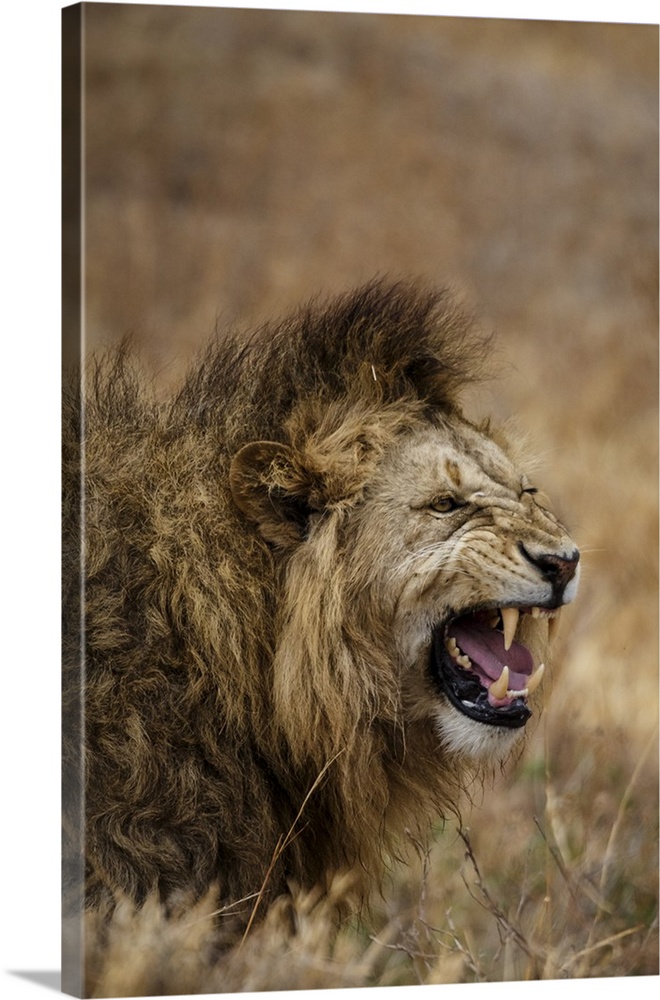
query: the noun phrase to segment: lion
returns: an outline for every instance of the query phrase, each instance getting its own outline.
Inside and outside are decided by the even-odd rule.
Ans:
[[[224,908],[257,898],[263,908],[296,885],[305,891],[327,886],[339,872],[353,872],[359,899],[379,883],[403,836],[426,840],[434,823],[456,810],[460,791],[475,769],[501,764],[519,742],[538,698],[546,648],[562,608],[577,595],[579,551],[503,435],[463,415],[460,392],[483,374],[489,346],[447,291],[377,280],[334,300],[314,301],[280,323],[267,325],[247,338],[234,333],[213,341],[169,401],[157,401],[133,369],[126,349],[94,364],[82,389],[67,394],[64,425],[65,805],[69,885],[84,884],[84,905],[94,908],[113,900],[200,898],[214,885]]]

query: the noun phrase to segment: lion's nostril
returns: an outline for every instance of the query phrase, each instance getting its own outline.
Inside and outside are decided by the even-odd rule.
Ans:
[[[552,553],[532,553],[520,542],[520,549],[522,553],[541,573],[546,580],[556,589],[563,590],[575,575],[580,556],[579,551],[575,549],[567,555],[559,555]]]

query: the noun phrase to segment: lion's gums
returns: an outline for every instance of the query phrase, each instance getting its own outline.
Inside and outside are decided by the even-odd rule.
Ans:
[[[400,875],[371,923],[377,942],[348,925],[332,945],[325,914],[309,903],[283,958],[281,927],[252,955],[247,943],[229,972],[199,965],[205,922],[169,931],[193,943],[166,949],[159,916],[145,909],[130,961],[124,957],[93,968],[98,996],[171,988],[152,972],[167,950],[175,990],[268,988],[656,973],[656,638],[657,32],[650,28],[251,12],[103,6],[88,9],[88,346],[133,329],[162,377],[174,379],[183,358],[213,325],[216,313],[243,321],[278,313],[317,289],[342,290],[379,270],[457,282],[495,326],[506,370],[483,410],[515,415],[541,457],[544,481],[585,552],[580,605],[563,619],[552,698],[518,768],[483,793],[468,825],[475,866],[452,828],[443,832],[419,871]]]

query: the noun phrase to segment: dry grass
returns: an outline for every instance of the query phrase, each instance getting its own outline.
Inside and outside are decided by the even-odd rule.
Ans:
[[[367,917],[338,920],[336,908],[350,891],[350,876],[339,877],[329,897],[298,893],[290,904],[281,900],[267,912],[265,921],[227,950],[221,951],[229,933],[211,896],[169,920],[152,900],[137,915],[127,906],[116,915],[107,941],[94,918],[90,921],[87,970],[90,993],[95,997],[252,991],[650,975],[657,975],[657,899],[653,874],[657,868],[656,772],[651,740],[642,755],[621,752],[621,744],[608,733],[543,748],[539,739],[536,756],[528,754],[508,781],[488,792],[471,817],[475,828],[439,830],[432,848],[419,850],[417,863],[393,871],[391,884]]]
[[[565,620],[546,709],[519,762],[465,805],[462,834],[448,825],[414,867],[393,870],[390,887],[367,919],[342,923],[337,935],[328,901],[304,896],[254,929],[241,949],[217,959],[210,899],[169,925],[149,906],[137,918],[124,915],[106,956],[90,945],[90,971],[97,995],[657,974],[657,30],[652,27],[474,21],[101,5],[88,8],[87,346],[91,348],[132,330],[162,382],[174,381],[186,359],[216,322],[250,322],[281,311],[318,290],[340,291],[377,273],[412,274],[458,286],[497,333],[505,374],[473,407],[503,417],[514,412],[540,457],[538,474],[585,552],[582,596]]]
[[[422,891],[413,905],[401,941],[419,981],[497,981],[653,974],[657,972],[656,892],[648,877],[655,867],[654,832],[657,826],[653,796],[645,800],[655,770],[647,758],[623,779],[620,755],[614,760],[591,739],[553,756],[555,773],[543,775],[544,757],[522,763],[514,791],[504,788],[472,816],[473,830],[449,831],[439,838],[426,864]],[[612,791],[612,771],[616,768],[620,797]],[[411,976],[408,963],[402,964],[402,975]]]

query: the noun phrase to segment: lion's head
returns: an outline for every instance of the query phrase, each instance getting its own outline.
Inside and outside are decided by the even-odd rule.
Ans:
[[[426,719],[443,747],[456,754],[493,763],[507,753],[532,714],[528,703],[545,670],[523,639],[540,652],[555,629],[562,606],[573,600],[577,590],[579,553],[545,497],[490,434],[453,413],[406,417],[401,428],[392,420],[391,439],[379,443],[377,458],[364,453],[375,447],[365,418],[351,412],[345,424],[318,438],[325,455],[310,456],[308,447],[264,441],[246,445],[234,459],[231,471],[232,493],[238,506],[272,544],[287,551],[274,683],[294,744],[312,703],[324,692],[310,690],[327,680],[318,674],[319,663],[340,680],[348,703],[354,698],[362,710],[377,703],[379,713],[403,724]],[[326,480],[346,479],[333,497],[324,495]]]
[[[314,886],[339,869],[360,869],[373,882],[383,856],[406,828],[422,833],[435,816],[453,807],[467,767],[501,761],[525,727],[543,672],[543,651],[559,611],[577,592],[578,551],[503,438],[466,420],[459,406],[460,389],[480,374],[485,345],[446,293],[421,293],[407,286],[375,283],[326,306],[313,306],[248,340],[219,340],[198,363],[176,398],[165,406],[150,401],[121,358],[95,371],[85,397],[85,544],[86,548],[84,712],[80,703],[77,565],[79,451],[75,401],[65,431],[71,585],[65,598],[68,728],[71,733],[67,800],[79,809],[78,730],[86,743],[85,840],[88,899],[122,891],[141,899],[153,889],[165,897],[186,888],[200,893],[216,881],[225,902],[283,890],[289,882]]]

